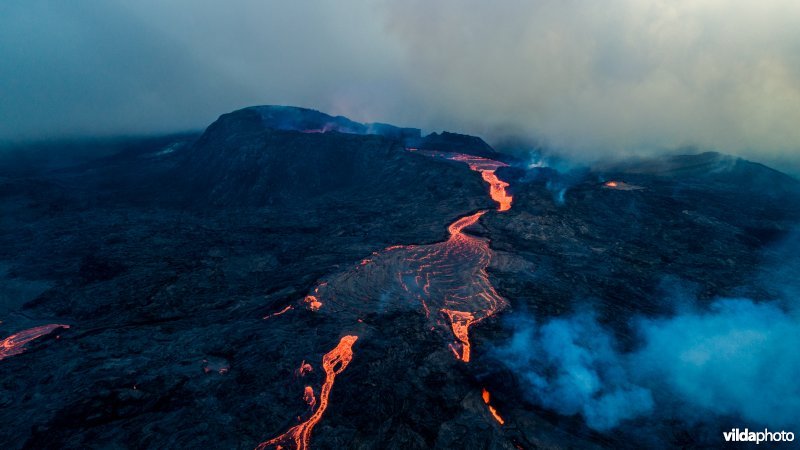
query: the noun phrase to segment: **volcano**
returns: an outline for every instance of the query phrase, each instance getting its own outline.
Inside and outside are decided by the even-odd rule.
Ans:
[[[597,373],[570,369],[602,353],[636,354],[645,346],[641,323],[660,323],[665,330],[678,305],[712,313],[719,298],[746,298],[770,305],[798,287],[796,277],[775,278],[800,266],[783,243],[794,242],[800,215],[800,182],[766,166],[713,152],[609,163],[568,176],[497,150],[478,137],[445,132],[422,136],[420,129],[362,123],[308,109],[260,105],[224,114],[201,133],[83,144],[104,156],[66,164],[18,165],[6,160],[0,168],[0,300],[0,406],[0,442],[3,448],[442,448],[568,448],[715,447],[723,432],[754,417],[737,409],[710,409],[717,421],[689,418],[690,404],[671,404],[663,414],[631,403],[644,381],[636,378],[621,384],[623,410],[635,411],[615,421],[582,405],[567,409],[581,391],[557,404],[551,401],[553,373],[580,379],[585,386],[624,378],[619,367],[598,363]],[[570,318],[587,310],[607,344],[602,352],[583,341]],[[519,348],[547,366],[547,373],[525,365],[512,349]],[[528,334],[518,332],[523,318],[534,318],[538,328]],[[678,301],[671,293],[677,285],[692,293]],[[661,386],[648,394],[652,404],[669,388]],[[585,401],[610,398],[598,387]],[[559,351],[538,357],[549,344]],[[778,260],[783,270],[764,270]]]

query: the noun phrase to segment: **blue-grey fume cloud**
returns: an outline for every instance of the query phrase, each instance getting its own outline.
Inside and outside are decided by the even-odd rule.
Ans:
[[[413,0],[391,3],[390,28],[406,42],[420,91],[431,100],[431,115],[470,123],[471,130],[504,125],[542,137],[548,144],[583,156],[691,145],[747,154],[758,151],[797,156],[800,131],[796,125],[800,116],[800,3],[790,0],[736,1],[694,0],[663,1],[657,0],[564,1],[554,0],[487,2],[476,0],[446,0],[434,2]],[[438,78],[447,82],[430,83]]]
[[[800,423],[800,358],[795,348],[800,339],[800,319],[796,310],[784,310],[777,302],[757,303],[747,299],[722,299],[713,303],[708,310],[683,311],[670,318],[653,319],[637,318],[634,327],[642,341],[641,347],[631,352],[621,352],[611,332],[600,325],[591,313],[583,313],[538,324],[531,320],[518,320],[513,338],[496,353],[511,368],[519,373],[532,400],[544,407],[566,415],[580,414],[592,429],[606,431],[621,425],[627,420],[650,415],[654,421],[673,419],[686,421],[709,420],[722,416],[742,418],[751,427],[759,426],[796,428]]]
[[[634,384],[628,371],[628,363],[616,352],[614,339],[595,320],[592,314],[584,313],[565,319],[554,319],[538,327],[532,320],[521,319],[509,344],[499,349],[498,356],[517,371],[527,385],[527,391],[535,402],[544,407],[566,415],[581,414],[591,428],[602,431],[615,427],[621,422],[652,411],[653,407],[652,393],[647,388]]]
[[[363,121],[378,121],[487,135],[509,130],[585,158],[617,153],[691,145],[747,155],[794,156],[800,139],[800,3],[793,0],[731,1],[699,0],[521,1],[444,0],[435,2],[416,0],[363,0],[283,2],[275,0],[174,0],[170,1],[78,0],[4,0],[0,7],[0,140],[60,135],[163,131],[204,126],[225,111],[256,104],[290,104],[311,107]]]

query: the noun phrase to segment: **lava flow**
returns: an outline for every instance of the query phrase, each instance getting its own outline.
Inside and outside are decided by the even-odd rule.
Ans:
[[[6,338],[0,342],[0,360],[19,354],[25,351],[25,345],[31,341],[49,334],[55,330],[61,328],[68,329],[70,325],[58,324],[48,324],[21,331]]]
[[[313,372],[313,368],[310,363],[306,363],[304,359],[300,366],[295,372],[298,377],[302,377],[309,373]]]
[[[466,163],[471,170],[481,173],[483,180],[489,184],[490,192],[490,197],[499,204],[498,211],[508,211],[511,207],[513,197],[507,193],[506,189],[510,184],[499,179],[495,173],[498,168],[508,166],[508,164],[478,156],[458,153],[411,149],[407,149],[427,156],[442,158]]]
[[[304,422],[291,428],[287,431],[273,439],[257,445],[256,450],[261,450],[273,447],[279,450],[291,445],[298,450],[308,449],[309,447],[311,433],[314,427],[320,420],[328,405],[329,396],[336,376],[346,369],[353,357],[352,347],[359,336],[347,335],[342,337],[337,346],[332,350],[324,355],[322,365],[325,372],[325,380],[321,388],[319,399],[314,398],[313,388],[306,387],[304,393],[304,399],[311,408],[318,403],[317,408],[309,418]]]
[[[469,362],[470,358],[470,346],[468,334],[469,327],[474,323],[474,317],[472,313],[460,311],[454,311],[446,309],[442,309],[441,311],[446,314],[450,321],[452,330],[455,337],[460,341],[461,347],[461,352],[453,345],[450,346],[456,358],[461,360],[464,362]]]
[[[635,191],[645,189],[644,187],[631,184],[627,183],[623,181],[608,181],[603,184],[603,188],[610,189],[625,191]]]
[[[363,260],[353,267],[326,277],[327,281],[321,282],[303,300],[307,309],[333,315],[343,320],[356,320],[365,313],[374,312],[384,313],[396,310],[421,308],[430,321],[430,326],[442,325],[450,329],[456,341],[449,345],[457,358],[464,362],[470,362],[471,350],[468,331],[470,327],[506,307],[508,302],[498,294],[490,283],[486,270],[491,261],[492,253],[487,239],[467,234],[464,230],[476,224],[487,211],[480,211],[457,219],[448,227],[449,237],[446,241],[427,245],[394,245]],[[472,170],[479,172],[489,184],[491,197],[499,204],[498,211],[510,209],[512,198],[505,190],[508,184],[497,179],[493,171],[507,164],[475,156],[453,153],[417,151],[426,156],[439,157],[467,163]]]
[[[469,327],[505,308],[509,303],[496,292],[489,279],[487,269],[491,261],[492,255],[488,239],[467,234],[464,230],[476,224],[487,211],[482,210],[460,218],[448,226],[449,238],[445,241],[427,245],[393,245],[360,261],[352,267],[328,276],[300,301],[299,305],[318,314],[333,316],[339,321],[361,322],[364,314],[369,312],[384,313],[401,310],[423,310],[429,322],[427,326],[432,332],[438,326],[450,330],[456,341],[449,345],[458,360],[470,362],[471,348],[469,338]],[[312,429],[318,423],[327,407],[329,395],[336,375],[345,369],[353,357],[352,346],[358,336],[343,336],[337,347],[324,356],[323,363],[326,379],[317,398],[311,385],[306,387],[303,398],[310,408],[318,407],[308,419],[275,438],[260,444],[256,450],[272,447],[280,449],[290,445],[299,450],[308,448]],[[471,155],[429,151],[417,151],[425,156],[438,157],[467,163],[471,170],[478,172],[488,184],[491,198],[498,203],[498,211],[506,211],[511,207],[512,197],[505,191],[509,184],[496,177],[495,170],[508,164]],[[484,398],[494,418],[502,424],[503,420],[488,400],[488,392],[484,391]],[[312,369],[304,360],[296,374],[302,376]]]
[[[268,315],[263,317],[264,320],[270,319],[270,318],[282,315],[292,309],[292,305],[290,305],[277,312]]]
[[[316,399],[315,397],[313,388],[310,386],[306,386],[304,392],[303,398],[305,402],[309,405],[310,409],[314,407],[316,403]]]
[[[508,164],[472,155],[459,154],[455,154],[451,156],[444,156],[450,159],[467,163],[471,170],[480,172],[483,179],[490,185],[490,197],[499,204],[498,211],[505,211],[510,209],[513,198],[506,192],[506,188],[509,187],[509,183],[503,181],[498,178],[495,172],[499,167],[506,167]]]
[[[504,419],[500,416],[496,409],[490,404],[490,393],[484,388],[482,391],[482,398],[484,402],[487,406],[494,419],[501,425],[505,423]]]

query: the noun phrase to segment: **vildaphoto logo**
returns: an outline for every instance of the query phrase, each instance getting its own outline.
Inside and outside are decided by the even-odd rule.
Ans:
[[[746,428],[742,430],[735,428],[730,431],[723,432],[724,439],[729,442],[754,442],[759,445],[762,442],[794,442],[794,432],[781,431],[771,432],[765,428],[764,431],[750,431]]]

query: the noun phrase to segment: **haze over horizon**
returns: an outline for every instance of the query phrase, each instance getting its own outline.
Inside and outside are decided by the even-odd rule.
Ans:
[[[232,2],[80,0],[67,3],[44,0],[9,0],[0,4],[0,118],[0,142],[58,137],[171,132],[203,128],[224,112],[256,104],[299,105],[364,121],[381,121],[433,131],[450,130],[496,138],[508,135],[524,136],[583,159],[692,146],[768,160],[797,160],[800,137],[800,3],[784,0],[718,2],[714,0],[647,1],[619,0],[604,3],[541,1],[469,2],[312,1],[299,4],[246,0]]]

